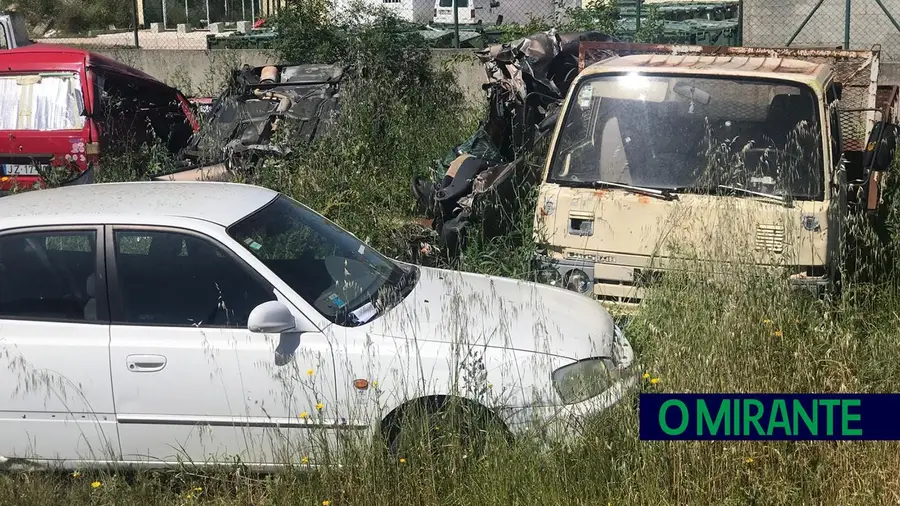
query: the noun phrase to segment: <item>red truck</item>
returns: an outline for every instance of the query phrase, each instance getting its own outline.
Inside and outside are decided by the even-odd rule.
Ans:
[[[90,182],[105,153],[157,139],[163,141],[171,153],[177,154],[200,127],[187,99],[180,92],[145,73],[104,56],[76,48],[36,43],[13,49],[0,51],[0,195],[16,187],[31,187],[44,184],[42,175],[52,167],[71,168],[69,183]]]

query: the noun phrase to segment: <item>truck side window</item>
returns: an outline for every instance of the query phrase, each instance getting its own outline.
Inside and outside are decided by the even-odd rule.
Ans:
[[[0,50],[9,49],[7,33],[6,27],[2,24],[0,24]]]

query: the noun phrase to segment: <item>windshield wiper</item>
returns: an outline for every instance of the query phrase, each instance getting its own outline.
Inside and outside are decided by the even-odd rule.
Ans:
[[[624,189],[635,193],[657,197],[668,201],[675,200],[678,196],[668,189],[662,190],[658,189],[633,186],[620,183],[604,181],[593,181],[591,185],[598,186],[609,186]]]
[[[787,195],[778,195],[755,191],[744,188],[724,185],[718,185],[716,188],[734,191],[778,201],[787,206],[791,206],[791,198]]]

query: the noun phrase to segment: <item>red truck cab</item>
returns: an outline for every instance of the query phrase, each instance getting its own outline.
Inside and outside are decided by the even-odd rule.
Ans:
[[[199,125],[186,98],[177,90],[138,70],[106,57],[83,50],[51,44],[33,44],[0,52],[0,192],[7,192],[15,187],[44,186],[43,174],[52,167],[70,168],[71,179],[97,171],[104,154],[155,139],[162,141],[173,154],[178,152],[198,129]]]

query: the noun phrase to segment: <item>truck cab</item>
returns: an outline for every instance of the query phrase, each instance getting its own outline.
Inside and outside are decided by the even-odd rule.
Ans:
[[[49,44],[32,44],[0,52],[0,196],[13,191],[46,185],[51,173],[64,184],[89,183],[102,158],[116,152],[133,152],[137,146],[159,140],[163,142],[171,153],[179,153],[199,126],[187,100],[179,91],[140,71],[103,56],[79,49]]]
[[[23,17],[20,13],[0,11],[0,50],[5,49],[11,49],[32,44],[27,31]]]
[[[790,282],[820,292],[835,280],[846,215],[854,200],[852,186],[889,167],[890,157],[867,157],[861,152],[872,132],[888,131],[875,115],[875,86],[858,88],[864,107],[849,109],[840,107],[843,86],[831,64],[762,53],[757,55],[636,54],[610,57],[585,68],[571,85],[551,141],[535,213],[535,239],[546,250],[540,273],[543,280],[615,305],[640,303],[649,287],[682,259],[714,265],[749,264],[785,270]],[[869,167],[848,167],[848,160],[860,165],[864,157]],[[878,142],[869,142],[866,149],[877,149]]]

